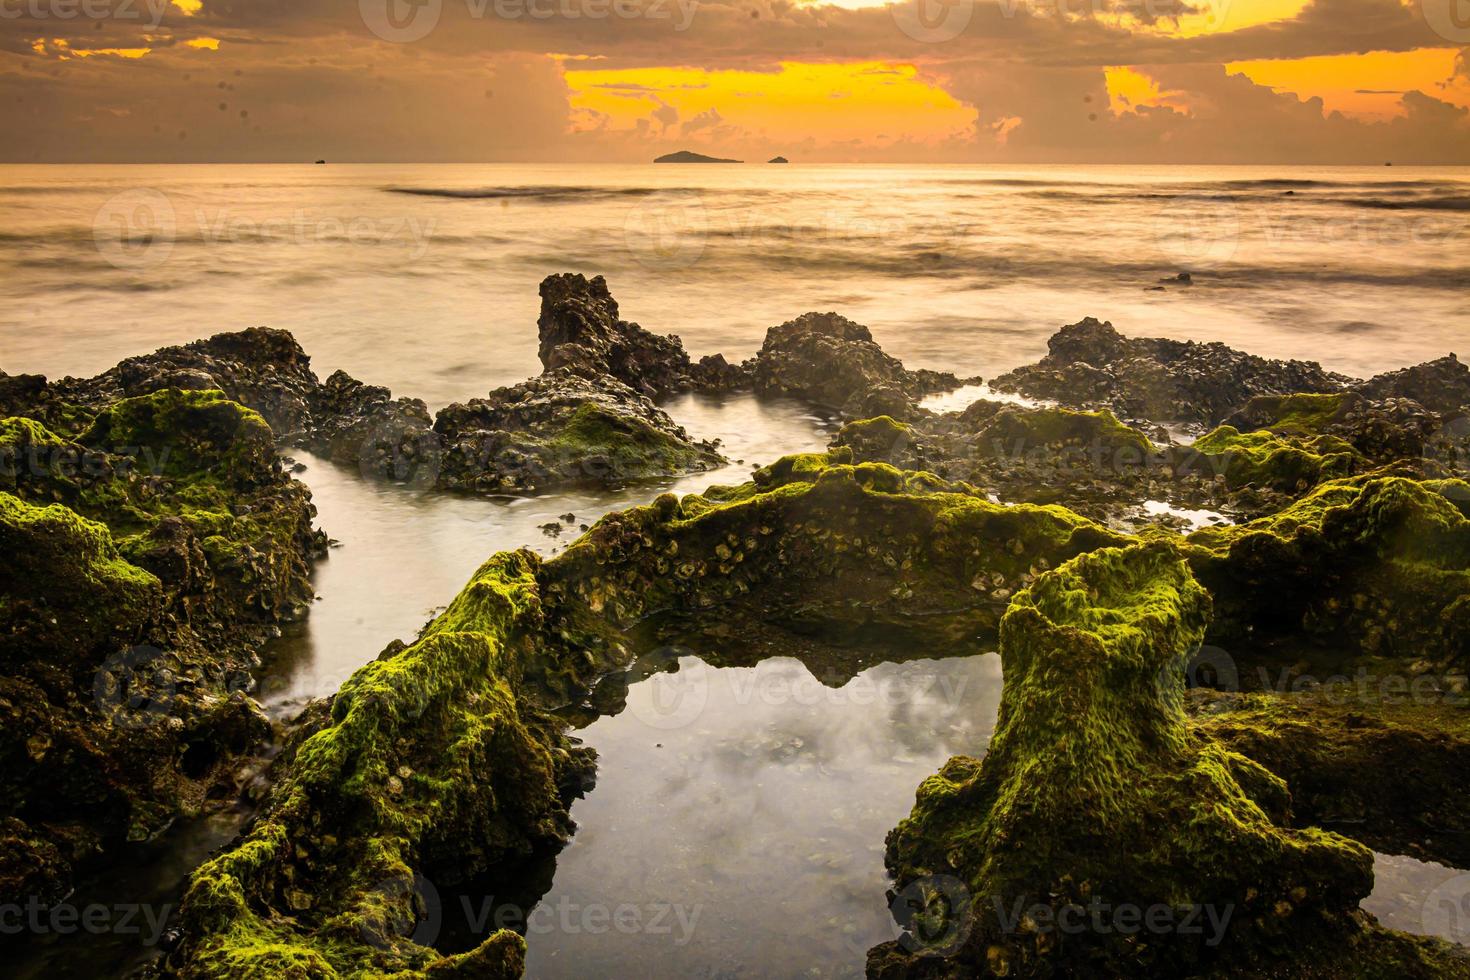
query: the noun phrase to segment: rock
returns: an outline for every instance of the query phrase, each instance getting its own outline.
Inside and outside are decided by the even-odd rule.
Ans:
[[[1035,365],[1019,368],[990,382],[995,390],[1052,400],[1073,408],[1109,408],[1123,418],[1213,425],[1257,395],[1340,391],[1353,379],[1324,371],[1316,362],[1266,360],[1216,343],[1204,344],[1163,339],[1128,339],[1107,323],[1088,318],[1063,328],[1048,341],[1049,354]]]
[[[1412,697],[1408,677],[1341,678],[1335,683],[1312,685],[1294,681],[1280,690],[1254,693],[1195,691],[1187,703],[1195,727],[1272,771],[1291,787],[1294,816],[1299,824],[1342,830],[1382,853],[1406,854],[1460,869],[1470,863],[1470,816],[1456,802],[1470,758],[1470,739],[1459,729],[1446,730],[1441,718],[1446,706],[1464,701],[1427,676],[1412,681],[1423,694]]]
[[[712,444],[694,441],[648,398],[605,374],[591,380],[562,367],[520,384],[491,392],[486,398],[447,407],[436,418],[434,428],[443,455],[436,484],[442,488],[495,493],[527,492],[557,486],[610,484],[713,468],[724,461]]]
[[[307,569],[322,547],[308,491],[283,473],[275,456],[271,431],[259,415],[210,390],[168,388],[84,410],[50,399],[60,418],[91,420],[73,441],[29,418],[0,419],[0,455],[25,463],[0,469],[0,545],[7,556],[0,575],[0,758],[0,825],[0,879],[24,880],[39,895],[66,893],[77,863],[153,836],[206,800],[234,801],[235,768],[270,737],[270,724],[244,693],[257,652],[311,595]]]
[[[549,275],[540,285],[542,304],[538,325],[540,340],[539,356],[546,373],[561,369],[594,381],[607,374],[652,399],[692,388],[690,360],[677,337],[663,337],[648,332],[636,324],[620,320],[618,306],[601,275],[589,280],[579,274]]]
[[[756,358],[748,362],[757,394],[796,397],[839,412],[845,417],[868,417],[875,412],[903,420],[916,413],[915,402],[925,395],[958,387],[964,382],[952,375],[929,371],[910,371],[874,343],[869,329],[835,313],[809,313],[770,329]]]
[[[100,376],[89,380],[65,379],[54,384],[60,398],[91,409],[128,397],[147,394],[168,388],[222,390],[228,398],[259,411],[274,432],[282,437],[310,425],[309,397],[318,381],[310,369],[310,360],[287,331],[253,327],[244,331],[218,334],[206,340],[160,350],[149,355],[126,359]]]
[[[364,476],[408,484],[421,488],[433,487],[437,481],[441,447],[426,405],[420,399],[393,398],[389,389],[365,384],[338,370],[313,392],[309,400],[313,424],[299,441],[307,448],[338,463],[358,466]]]
[[[1379,473],[1324,483],[1279,514],[1239,526],[1202,529],[1189,536],[1188,556],[1195,573],[1215,597],[1216,617],[1210,642],[1230,651],[1242,664],[1274,666],[1279,658],[1312,649],[1332,651],[1339,665],[1346,653],[1424,662],[1436,670],[1464,672],[1470,665],[1470,565],[1470,521],[1462,507],[1470,506],[1470,488],[1461,482],[1421,481]]]
[[[1181,709],[1185,662],[1204,635],[1211,601],[1170,544],[1158,543],[1090,552],[1045,575],[1014,599],[1000,627],[1004,685],[998,726],[984,760],[956,757],[920,786],[913,813],[888,836],[886,858],[909,930],[905,941],[882,944],[869,953],[869,977],[1010,975],[1014,976],[1251,974],[1262,966],[1281,976],[1291,963],[1318,965],[1324,948],[1337,960],[1351,943],[1358,968],[1379,959],[1387,970],[1396,959],[1374,945],[1407,942],[1361,922],[1355,907],[1372,890],[1372,853],[1362,844],[1322,831],[1290,829],[1290,795],[1283,780],[1215,740],[1192,732]],[[1213,929],[1179,928],[1186,913],[1215,922]],[[1141,927],[1134,928],[1115,916],[1123,909]]]
[[[1356,391],[1370,399],[1400,398],[1410,399],[1443,416],[1458,417],[1470,413],[1470,370],[1452,353],[1445,357],[1403,369],[1378,375],[1356,386]]]

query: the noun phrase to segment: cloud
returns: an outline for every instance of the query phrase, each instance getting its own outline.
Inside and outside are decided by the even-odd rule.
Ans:
[[[1235,30],[1180,35],[1211,3],[1122,0],[977,0],[963,33],[946,43],[922,44],[902,32],[888,7],[853,9],[783,0],[628,1],[623,7],[597,0],[443,0],[431,30],[412,43],[391,43],[374,34],[363,15],[375,0],[201,0],[191,14],[169,5],[156,24],[112,18],[93,25],[32,18],[0,19],[0,126],[20,136],[0,144],[0,158],[12,160],[285,160],[644,159],[650,133],[746,141],[731,153],[766,154],[763,139],[801,148],[808,159],[905,159],[1147,162],[1354,162],[1387,158],[1470,163],[1463,105],[1470,104],[1470,58],[1459,50],[1452,80],[1441,83],[1394,77],[1365,79],[1343,90],[1373,93],[1396,119],[1355,120],[1225,70],[1229,63],[1447,46],[1412,5],[1393,0],[1313,0],[1291,16]],[[604,105],[575,104],[565,72],[590,61],[610,72],[687,66],[779,75],[789,66],[869,65],[873,83],[916,77],[964,108],[965,125],[951,124],[937,105],[875,118],[863,135],[813,133],[779,124],[789,100],[757,84],[688,104],[675,95],[703,88],[701,81],[598,83],[607,95],[646,100],[635,122]],[[1118,65],[1143,71],[1169,96],[1159,101],[1124,92],[1127,112],[1114,112],[1105,73]],[[829,85],[819,95],[825,106],[861,107],[874,93]],[[61,42],[74,51],[149,51],[145,57],[64,57]]]

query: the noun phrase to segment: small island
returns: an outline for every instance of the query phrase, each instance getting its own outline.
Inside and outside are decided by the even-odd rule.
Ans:
[[[717,158],[685,150],[681,150],[658,157],[652,162],[657,163],[740,163],[740,160]]]
[[[783,156],[778,155],[769,160],[768,163],[775,164],[785,164],[789,163],[789,160]]]

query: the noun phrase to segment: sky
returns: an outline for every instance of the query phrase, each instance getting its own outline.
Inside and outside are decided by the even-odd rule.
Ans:
[[[841,0],[840,4],[779,0],[0,0],[0,162],[459,162],[504,161],[640,162],[679,148],[755,161],[779,154],[798,162],[1470,164],[1470,0]]]

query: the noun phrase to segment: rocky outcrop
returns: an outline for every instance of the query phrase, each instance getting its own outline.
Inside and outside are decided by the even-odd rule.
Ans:
[[[407,468],[412,479],[447,489],[494,493],[527,493],[558,486],[619,485],[632,481],[715,468],[724,462],[713,443],[694,441],[649,399],[605,374],[590,380],[563,366],[521,384],[493,391],[485,398],[444,408],[434,422],[437,458],[418,453]],[[426,478],[425,467],[438,468],[431,481]]]
[[[919,788],[913,813],[888,836],[887,856],[908,935],[869,952],[869,977],[1254,975],[1393,975],[1400,970],[1435,976],[1456,962],[1450,945],[1384,932],[1360,914],[1356,904],[1372,890],[1372,853],[1362,844],[1314,829],[1291,829],[1289,788],[1277,775],[1190,727],[1182,707],[1185,663],[1205,633],[1211,601],[1172,545],[1159,542],[1086,554],[1043,576],[1015,599],[1000,627],[1004,683],[999,721],[984,760],[957,756]]]
[[[1246,664],[1292,663],[1316,650],[1329,652],[1338,665],[1360,656],[1388,657],[1416,672],[1464,670],[1470,665],[1470,566],[1470,486],[1458,481],[1425,481],[1369,475],[1325,483],[1278,514],[1239,526],[1202,529],[1189,537],[1188,556],[1195,573],[1215,598],[1216,619],[1210,640]]]
[[[433,486],[440,449],[431,416],[424,402],[415,398],[393,398],[389,388],[364,384],[338,370],[312,392],[309,401],[313,425],[296,437],[295,443],[344,465],[357,465],[365,476],[427,488]]]
[[[519,861],[568,837],[568,802],[583,786],[592,760],[567,739],[563,707],[582,703],[593,680],[634,658],[630,631],[672,621],[682,630],[716,622],[803,638],[782,651],[824,640],[822,676],[838,684],[870,663],[865,645],[879,638],[928,654],[983,649],[999,632],[1006,682],[1000,725],[986,761],[955,759],[922,787],[914,814],[890,837],[889,860],[916,912],[910,933],[956,939],[941,951],[898,943],[873,951],[874,976],[1059,975],[1074,967],[1124,975],[1289,968],[1324,954],[1438,964],[1444,947],[1377,930],[1355,907],[1371,887],[1371,855],[1363,846],[1314,829],[1292,830],[1291,797],[1281,778],[1189,723],[1183,712],[1185,662],[1206,634],[1211,600],[1190,569],[1245,558],[1215,555],[1210,541],[1141,543],[1055,506],[999,505],[965,485],[879,463],[852,463],[854,445],[903,430],[903,423],[882,420],[849,430],[848,443],[826,453],[789,456],[757,471],[751,482],[609,515],[551,561],[524,552],[494,556],[413,645],[393,647],[356,674],[281,755],[272,800],[247,835],[193,875],[183,910],[183,936],[165,971],[192,977],[267,978],[292,970],[318,974],[514,976],[520,969],[520,940],[489,931],[472,952],[449,956],[414,941],[420,880],[452,885],[468,876],[498,894],[515,886]],[[1038,929],[1095,900],[1178,916],[1212,907],[1220,933],[1172,931],[1137,937]],[[1236,570],[1254,588],[1293,592],[1298,560]],[[1223,590],[1225,613],[1237,624],[1248,596]],[[1360,540],[1350,523],[1326,517],[1318,525]],[[1383,496],[1363,512],[1387,514]]]
[[[1433,454],[1438,435],[1446,431],[1446,417],[1407,397],[1370,398],[1357,391],[1328,394],[1304,394],[1261,396],[1252,399],[1226,419],[1223,424],[1244,433],[1264,430],[1277,436],[1301,440],[1327,436],[1345,445],[1368,460],[1380,464]]]
[[[56,395],[65,401],[94,410],[122,399],[171,388],[186,390],[222,390],[229,399],[258,411],[279,437],[310,428],[312,421],[309,400],[318,383],[310,368],[310,359],[287,331],[264,328],[250,328],[128,359],[93,379],[63,379],[52,386]]]
[[[6,556],[0,575],[0,871],[0,891],[6,901],[53,900],[65,894],[77,868],[124,843],[150,839],[183,814],[197,813],[209,799],[235,800],[236,767],[242,755],[258,750],[271,728],[249,695],[260,646],[306,612],[312,597],[307,566],[324,549],[307,488],[283,475],[269,428],[260,416],[212,391],[167,388],[67,416],[92,415],[86,429],[73,438],[62,437],[31,418],[0,420],[0,537]]]
[[[507,933],[489,933],[472,953],[449,958],[414,942],[416,874],[443,885],[477,875],[501,893],[528,852],[562,843],[571,829],[566,807],[591,763],[547,710],[581,697],[592,680],[632,657],[622,630],[654,613],[782,619],[797,632],[849,636],[897,629],[932,642],[972,644],[977,631],[993,631],[1013,589],[1078,553],[1121,538],[1057,508],[1003,508],[930,477],[911,477],[881,465],[850,466],[837,454],[790,457],[760,472],[757,482],[678,500],[671,495],[604,519],[559,557],[545,562],[526,552],[494,556],[414,645],[390,651],[358,672],[282,757],[269,807],[244,838],[194,874],[182,909],[183,941],[170,959],[170,970],[189,977],[274,978],[292,970],[320,974],[517,976],[521,941]],[[848,653],[848,676],[864,668],[864,657]]]
[[[1294,677],[1279,685],[1285,689],[1246,693],[1193,690],[1187,704],[1195,729],[1254,760],[1285,780],[1292,791],[1294,824],[1337,830],[1387,854],[1405,854],[1459,869],[1470,865],[1470,816],[1461,805],[1465,772],[1470,765],[1470,732],[1458,721],[1467,699],[1463,675],[1444,688],[1426,676],[1411,683],[1404,675],[1363,672],[1361,676],[1331,675],[1311,684]],[[1277,687],[1278,674],[1272,671],[1269,686]]]
[[[1378,375],[1356,387],[1357,392],[1370,399],[1410,399],[1441,415],[1462,416],[1470,411],[1470,370],[1452,353],[1445,357],[1406,368]]]
[[[642,394],[655,399],[693,390],[731,390],[747,383],[743,371],[726,363],[722,355],[710,355],[693,364],[678,337],[655,335],[636,324],[620,320],[618,306],[601,275],[589,280],[580,274],[549,275],[540,285],[542,304],[538,325],[540,344],[538,353],[546,373],[562,368],[591,381],[608,375]]]
[[[1125,338],[1108,323],[1089,318],[1061,329],[1048,341],[1049,354],[1035,365],[1019,368],[991,381],[995,390],[1055,401],[1068,407],[1091,409],[1107,407],[1123,418],[1167,422],[1190,422],[1211,427],[1256,395],[1339,391],[1353,379],[1324,371],[1316,362],[1267,360],[1220,344],[1153,338]]]
[[[885,414],[903,422],[916,413],[915,401],[928,394],[951,390],[966,382],[948,373],[906,370],[900,361],[885,353],[874,341],[868,328],[835,313],[809,313],[770,329],[757,356],[748,363],[757,394],[795,397],[840,413],[847,418],[866,418]]]

